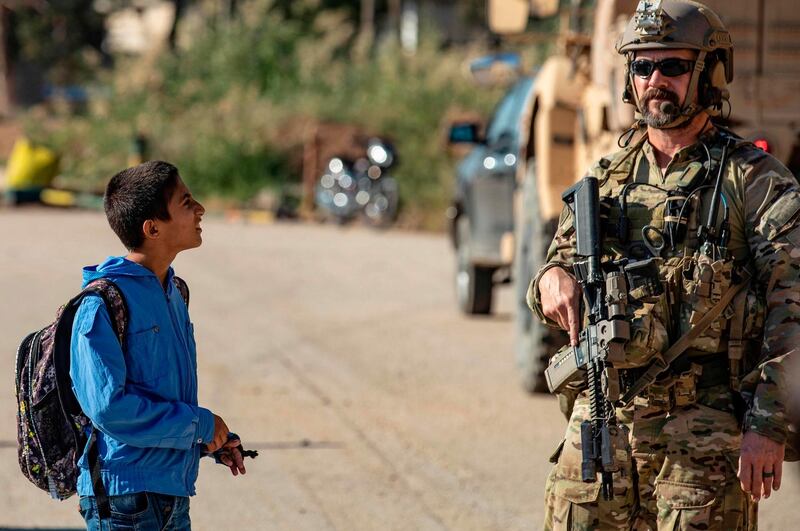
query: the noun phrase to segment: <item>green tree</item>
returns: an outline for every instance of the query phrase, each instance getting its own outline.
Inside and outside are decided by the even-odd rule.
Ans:
[[[7,42],[9,59],[13,63],[22,61],[38,65],[46,71],[56,83],[72,83],[91,75],[92,69],[97,64],[87,64],[87,56],[94,57],[98,64],[109,65],[111,58],[103,49],[102,44],[105,36],[104,15],[96,11],[93,0],[52,0],[48,1],[24,3],[12,8],[8,19]]]

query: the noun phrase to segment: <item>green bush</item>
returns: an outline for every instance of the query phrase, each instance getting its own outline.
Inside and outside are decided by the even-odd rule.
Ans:
[[[300,179],[297,157],[301,139],[296,133],[296,124],[319,120],[353,123],[391,138],[397,147],[399,163],[395,170],[408,224],[432,228],[440,227],[452,186],[453,162],[445,156],[443,118],[452,109],[477,110],[485,116],[503,89],[480,89],[464,74],[467,60],[483,52],[479,49],[437,49],[435,35],[425,34],[415,56],[407,56],[394,45],[381,44],[367,57],[354,51],[354,27],[342,11],[320,11],[310,30],[269,10],[269,2],[257,0],[244,5],[240,18],[208,24],[195,32],[192,45],[174,55],[164,55],[153,70],[137,75],[137,64],[121,61],[113,77],[99,81],[111,87],[109,95],[96,101],[85,116],[64,117],[45,137],[62,152],[65,181],[87,188],[98,188],[114,173],[126,165],[133,134],[138,130],[150,138],[150,157],[174,161],[199,195],[245,200],[264,188],[277,188]]]

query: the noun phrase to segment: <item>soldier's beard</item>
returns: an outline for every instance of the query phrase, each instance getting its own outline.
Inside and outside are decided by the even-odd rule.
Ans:
[[[654,88],[646,91],[641,99],[641,106],[643,119],[648,126],[655,128],[663,128],[671,123],[679,117],[681,112],[679,104],[679,96],[673,92],[662,89]],[[660,107],[654,111],[650,108],[650,102],[655,99],[671,102],[672,106],[670,112],[664,112]]]

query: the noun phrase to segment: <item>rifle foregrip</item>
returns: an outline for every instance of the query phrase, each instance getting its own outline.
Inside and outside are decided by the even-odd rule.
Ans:
[[[583,482],[596,482],[596,461],[593,429],[591,421],[582,421],[581,428],[582,466],[581,464],[582,478]]]

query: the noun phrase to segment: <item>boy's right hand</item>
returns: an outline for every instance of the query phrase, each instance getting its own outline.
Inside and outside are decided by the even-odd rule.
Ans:
[[[206,444],[207,451],[211,453],[221,448],[228,440],[229,430],[224,420],[219,416],[215,414],[214,417],[214,431],[213,440],[207,443]]]

